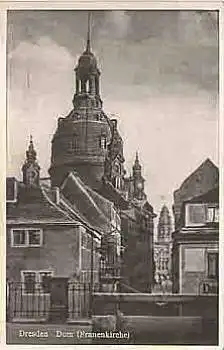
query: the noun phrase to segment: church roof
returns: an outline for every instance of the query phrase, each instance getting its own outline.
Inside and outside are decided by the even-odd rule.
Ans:
[[[71,172],[67,177],[64,182],[61,188],[62,195],[63,195],[75,211],[85,220],[90,223],[91,226],[100,231],[107,232],[111,231],[111,212],[113,207],[113,203],[103,197],[96,192],[92,190],[89,186],[85,185],[78,175],[74,172]]]

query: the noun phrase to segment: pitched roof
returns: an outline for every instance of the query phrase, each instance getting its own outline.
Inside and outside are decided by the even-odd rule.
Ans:
[[[193,184],[195,188],[198,183],[198,188],[200,185],[200,189],[196,192],[206,193],[208,189],[208,188],[212,188],[216,186],[218,184],[219,174],[219,170],[217,166],[208,158],[207,159],[185,179],[178,190],[182,190],[188,187]],[[193,192],[191,197],[195,196],[195,193]],[[205,186],[205,189],[201,188]]]
[[[24,184],[18,182],[18,192],[17,201],[14,203],[7,203],[7,220],[12,220],[26,222],[36,222],[40,221],[53,222],[71,222],[72,219],[69,214],[59,208],[49,197],[44,188],[40,186],[32,187],[25,186]]]
[[[173,206],[175,218],[175,223],[176,227],[180,217],[182,202],[189,201],[196,197],[202,196],[215,188],[219,185],[219,169],[210,159],[206,159],[197,169],[186,178],[178,189],[174,193],[174,204]]]
[[[66,178],[61,188],[62,194],[66,200],[68,205],[70,205],[76,213],[86,221],[90,223],[90,225],[98,230],[105,232],[109,232],[111,229],[111,212],[113,207],[113,203],[103,197],[83,183],[79,176],[74,172],[70,172]]]

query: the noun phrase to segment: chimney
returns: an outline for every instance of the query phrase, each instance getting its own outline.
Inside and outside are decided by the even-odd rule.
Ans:
[[[57,204],[58,205],[60,201],[60,191],[59,187],[54,187],[53,190],[54,200],[55,204]]]

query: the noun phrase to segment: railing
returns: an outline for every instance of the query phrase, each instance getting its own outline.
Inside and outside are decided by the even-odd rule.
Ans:
[[[53,312],[51,296],[52,291],[50,284],[47,290],[45,285],[43,289],[42,283],[33,283],[30,285],[19,282],[9,282],[7,286],[7,321],[24,319],[38,321],[50,321]],[[66,310],[67,319],[71,321],[71,320],[79,318],[87,318],[91,316],[90,311],[90,307],[92,295],[90,287],[90,283],[69,282],[66,295],[64,297],[64,305]],[[94,289],[99,291],[99,287],[97,284]]]
[[[27,284],[19,282],[12,282],[8,283],[7,294],[7,319],[21,319],[19,318],[44,320],[48,318],[50,309],[50,293],[45,292],[41,284],[37,283],[33,284],[29,286]]]
[[[78,318],[87,318],[89,315],[90,297],[90,284],[88,283],[72,283],[72,282],[68,284],[68,319],[70,320]]]
[[[101,281],[104,280],[118,280],[120,277],[120,266],[117,264],[109,264],[102,260],[101,259],[100,273],[100,277]]]

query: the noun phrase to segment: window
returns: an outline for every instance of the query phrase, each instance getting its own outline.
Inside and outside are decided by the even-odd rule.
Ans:
[[[33,293],[35,292],[36,282],[36,273],[32,272],[24,272],[23,274],[24,290],[27,293]]]
[[[22,271],[21,273],[21,277],[23,289],[23,292],[27,294],[41,293],[46,294],[50,293],[50,285],[51,277],[53,276],[53,272],[51,271]]]
[[[102,149],[106,149],[106,137],[105,136],[101,136],[100,139],[100,148]]]
[[[207,209],[207,220],[205,220],[209,223],[218,223],[219,221],[219,208],[216,206],[208,206]]]
[[[11,246],[14,247],[37,247],[42,245],[43,235],[42,230],[40,229],[12,229],[11,232]]]
[[[209,223],[218,223],[219,219],[219,209],[217,205],[213,205],[200,203],[188,203],[190,204],[186,204],[186,217],[185,215],[186,221],[185,219],[186,226],[203,226]]]
[[[115,188],[120,189],[121,181],[120,182],[120,178],[121,177],[117,176],[115,178]]]
[[[219,270],[218,261],[218,253],[213,252],[209,252],[207,256],[208,262],[207,260],[208,266],[208,278],[218,278],[218,268]]]
[[[17,182],[15,178],[7,178],[6,181],[6,202],[13,203],[15,203],[17,199]]]
[[[186,222],[187,226],[197,226],[205,223],[206,221],[206,208],[204,204],[189,204],[187,205]]]
[[[184,249],[184,270],[187,272],[204,272],[205,270],[205,260],[204,256],[205,252],[203,248],[188,248]]]
[[[22,246],[26,244],[26,234],[25,230],[14,230],[13,235],[13,245],[16,246]]]

